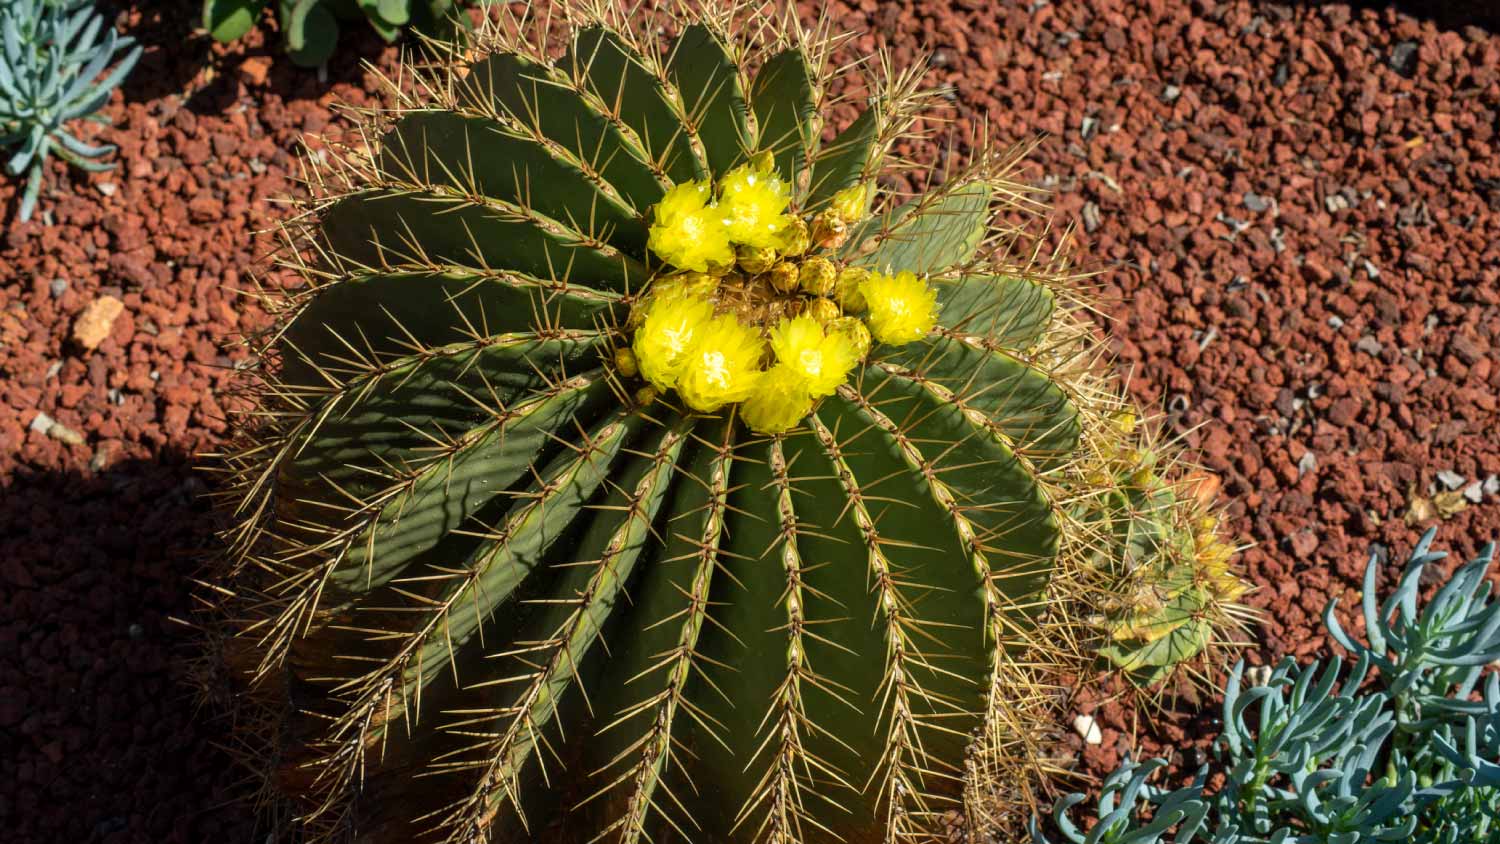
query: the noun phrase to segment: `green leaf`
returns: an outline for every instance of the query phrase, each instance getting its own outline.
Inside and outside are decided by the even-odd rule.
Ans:
[[[556,290],[528,277],[487,276],[461,272],[439,273],[415,271],[349,275],[320,289],[281,336],[278,345],[284,350],[280,382],[295,387],[328,388],[328,379],[315,370],[334,373],[357,352],[371,361],[410,354],[413,339],[433,348],[468,341],[475,330],[487,336],[534,332],[542,328],[590,331],[624,319],[614,297],[583,291]]]
[[[1080,433],[1077,411],[1061,388],[1046,374],[1006,352],[980,349],[954,338],[931,335],[916,342],[897,347],[877,346],[874,363],[898,365],[915,377],[952,394],[956,402],[985,416],[1016,448],[1043,468],[1054,466],[1067,459],[1077,445]]]
[[[557,65],[635,133],[655,164],[676,183],[707,177],[707,165],[693,151],[689,134],[680,116],[685,113],[682,104],[673,100],[659,76],[647,67],[646,61],[624,42],[621,36],[600,26],[578,29],[570,48]]]
[[[829,144],[823,147],[813,161],[806,202],[803,207],[805,211],[816,211],[829,202],[838,191],[868,181],[878,167],[884,151],[877,148],[881,127],[876,104],[863,112]]]
[[[254,26],[266,4],[266,0],[205,0],[203,8],[203,24],[213,38],[222,43],[232,42],[243,36]]]
[[[475,63],[457,87],[457,99],[462,107],[493,111],[548,138],[595,168],[639,214],[660,200],[667,185],[657,178],[648,163],[650,154],[628,129],[623,131],[601,108],[574,89],[569,81],[553,69],[511,53],[494,53]]]
[[[474,192],[540,213],[590,237],[607,242],[630,255],[643,256],[646,245],[647,226],[616,194],[591,180],[578,166],[554,155],[536,141],[513,132],[491,119],[438,110],[407,112],[383,139],[377,162],[381,170],[417,184],[449,186],[465,193]]]
[[[989,188],[982,184],[972,184],[933,196],[920,197],[884,215],[867,220],[856,228],[844,250],[852,263],[883,271],[909,271],[919,274],[939,274],[961,266],[972,259],[984,237],[989,219]]]
[[[771,151],[779,171],[792,185],[797,185],[817,143],[816,89],[806,55],[799,49],[792,48],[774,55],[764,63],[754,78],[751,88],[751,105],[758,126],[758,151]]]
[[[721,39],[702,23],[687,27],[673,45],[669,54],[668,73],[679,93],[704,149],[711,172],[717,178],[746,158],[752,142],[748,122],[749,109],[738,65]]]
[[[642,288],[648,277],[646,268],[637,260],[606,245],[589,243],[581,234],[556,221],[511,204],[495,200],[474,200],[446,193],[417,193],[396,189],[374,189],[344,197],[323,213],[320,234],[328,250],[350,263],[377,269],[388,264],[433,263],[478,269],[511,270],[539,278],[619,291]]]
[[[940,307],[939,324],[948,329],[977,336],[1000,348],[1021,350],[1029,347],[1041,337],[1050,323],[1055,305],[1055,295],[1044,284],[1015,277],[967,275],[954,279],[934,279],[930,282],[936,289]]]

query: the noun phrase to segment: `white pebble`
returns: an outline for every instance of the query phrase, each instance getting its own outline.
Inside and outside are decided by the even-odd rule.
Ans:
[[[1088,745],[1102,745],[1102,732],[1095,719],[1088,715],[1080,714],[1073,720],[1073,727]]]

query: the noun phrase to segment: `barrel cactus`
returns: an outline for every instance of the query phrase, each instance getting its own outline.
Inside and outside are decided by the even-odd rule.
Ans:
[[[891,153],[935,98],[914,74],[874,61],[866,74],[834,70],[827,27],[802,28],[793,14],[675,8],[629,20],[611,5],[579,3],[487,26],[471,52],[407,88],[397,109],[371,117],[368,146],[333,155],[293,239],[305,285],[286,294],[279,321],[261,340],[256,399],[232,467],[236,553],[219,586],[234,613],[233,660],[280,712],[273,762],[278,788],[298,799],[314,837],[442,841],[891,841],[921,836],[964,802],[966,755],[1034,753],[1032,727],[1047,698],[1038,673],[1075,657],[1050,612],[1073,493],[1061,487],[1106,382],[1073,319],[1068,265],[1026,228],[1046,209],[1013,174],[1020,155],[981,148],[929,191],[899,192],[907,173]],[[868,94],[846,126],[824,126],[846,89]]]

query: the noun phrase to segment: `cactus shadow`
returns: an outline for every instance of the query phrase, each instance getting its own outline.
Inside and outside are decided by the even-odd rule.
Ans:
[[[121,461],[100,471],[33,472],[22,469],[0,480],[0,766],[0,814],[11,842],[102,841],[154,844],[254,840],[255,817],[235,799],[243,793],[241,769],[217,743],[222,728],[210,722],[193,689],[193,631],[174,621],[192,612],[192,581],[215,534],[202,478],[183,454],[163,454],[154,459]]]

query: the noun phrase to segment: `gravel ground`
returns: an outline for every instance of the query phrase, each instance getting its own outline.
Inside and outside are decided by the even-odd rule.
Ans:
[[[901,35],[895,52],[906,59],[919,42],[933,50],[931,79],[954,85],[960,130],[987,112],[992,136],[1017,143],[1045,132],[1031,175],[1056,190],[1060,212],[1077,224],[1082,257],[1100,276],[1117,350],[1141,401],[1171,409],[1168,421],[1224,479],[1236,531],[1266,619],[1254,660],[1321,651],[1319,612],[1330,597],[1352,598],[1368,548],[1379,542],[1400,556],[1415,537],[1403,519],[1415,498],[1463,509],[1441,523],[1440,542],[1466,553],[1500,532],[1500,497],[1483,482],[1500,471],[1500,159],[1495,152],[1500,86],[1500,15],[1481,2],[1362,7],[1225,0],[959,0],[943,3],[865,1],[830,5],[848,28]],[[281,60],[256,37],[227,51],[192,35],[196,4],[164,1],[121,13],[149,50],[96,137],[120,145],[120,169],[104,175],[69,174],[58,163],[40,211],[52,224],[11,222],[0,250],[0,602],[0,826],[17,842],[182,842],[259,840],[248,811],[227,803],[239,777],[185,688],[188,594],[198,554],[212,545],[213,522],[201,497],[211,480],[188,457],[214,448],[224,423],[216,396],[237,359],[219,341],[264,320],[253,300],[237,296],[274,242],[261,232],[286,212],[274,199],[293,190],[299,141],[341,125],[330,104],[367,102],[376,87],[357,62],[392,60],[370,37],[340,54],[325,83]],[[1129,748],[1200,742],[1206,720],[1185,707],[1137,731],[1120,705],[1099,706],[1104,743],[1085,752],[1085,767],[1098,772]],[[0,185],[0,206],[10,208],[13,185]]]

